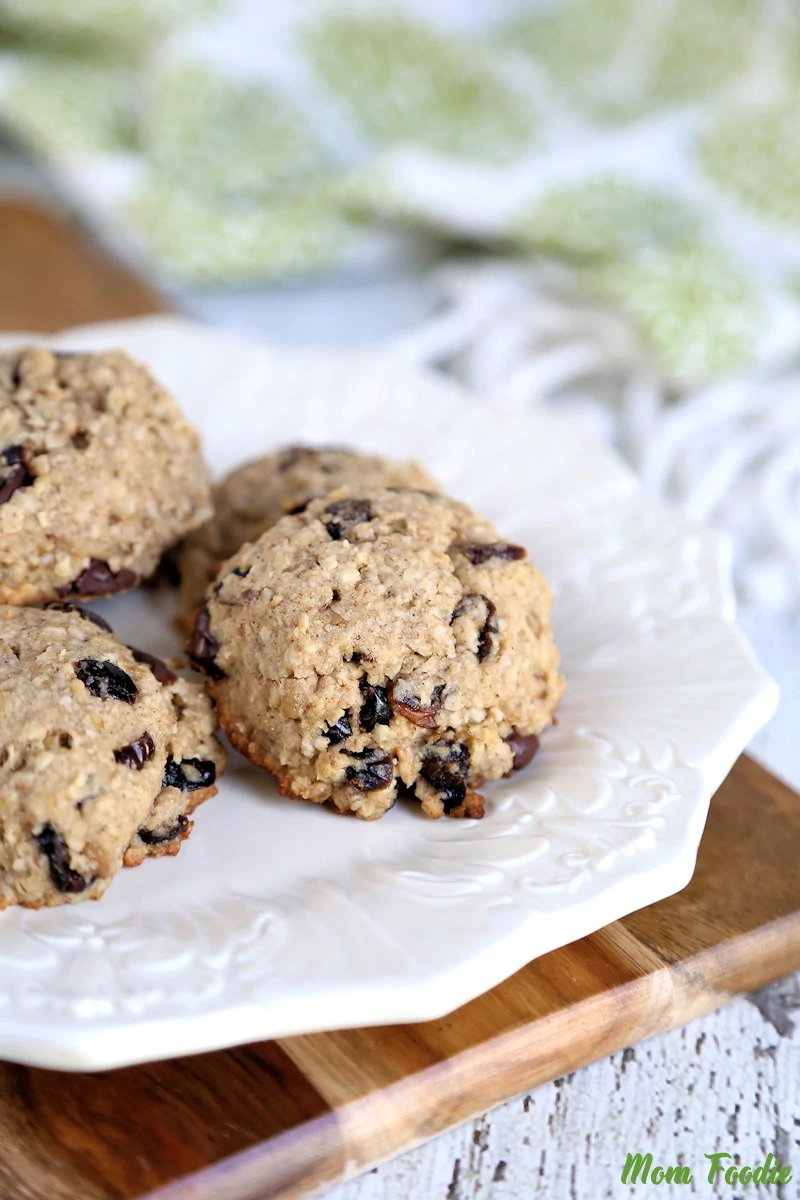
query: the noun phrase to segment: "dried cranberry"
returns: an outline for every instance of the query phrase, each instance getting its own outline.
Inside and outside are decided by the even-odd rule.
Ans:
[[[155,753],[155,745],[150,733],[146,732],[131,743],[114,751],[114,757],[117,762],[133,770],[140,771]]]
[[[523,547],[509,543],[490,543],[486,544],[470,543],[455,543],[452,548],[462,554],[474,565],[480,565],[492,559],[511,561],[525,559],[527,552]]]
[[[81,893],[94,882],[93,877],[87,880],[70,866],[68,848],[62,836],[51,824],[47,823],[34,835],[40,849],[48,857],[50,877],[56,888],[63,893],[77,894]]]
[[[344,499],[327,505],[320,519],[326,526],[328,533],[333,540],[347,540],[348,535],[357,524],[367,522],[372,519],[372,510],[371,503],[364,499]]]
[[[444,685],[439,685],[432,690],[430,704],[423,705],[419,697],[411,696],[398,696],[397,684],[392,687],[391,703],[393,711],[398,715],[403,716],[418,727],[431,729],[436,727],[438,714],[441,708]]]
[[[149,667],[157,681],[163,685],[172,685],[178,677],[162,660],[147,652],[129,646],[128,648],[136,662]]]
[[[370,684],[366,676],[362,676],[359,684],[363,699],[359,717],[360,728],[365,732],[371,732],[377,724],[388,724],[393,715],[386,689],[377,685]]]
[[[220,642],[210,633],[210,617],[206,607],[197,612],[193,631],[186,645],[186,652],[193,663],[204,673],[213,680],[218,681],[225,678],[225,672],[216,664],[215,659],[220,647]]]
[[[384,789],[391,784],[393,777],[393,769],[390,757],[382,751],[373,747],[368,747],[361,752],[341,751],[351,757],[362,761],[363,765],[359,767],[348,766],[345,773],[347,781],[359,790],[365,792]]]
[[[86,609],[75,603],[67,601],[54,601],[46,603],[43,607],[48,611],[63,612],[73,612],[77,614],[107,632],[112,633],[113,631],[107,621],[98,614]]]
[[[407,800],[418,801],[415,790],[414,785],[407,785],[400,779],[397,780],[396,799],[401,800]]]
[[[182,791],[191,792],[212,786],[216,779],[216,767],[214,762],[197,758],[185,758],[176,762],[171,754],[167,759],[162,782],[162,787],[174,787]]]
[[[467,791],[467,780],[470,764],[470,753],[466,746],[460,743],[439,741],[428,746],[421,768],[421,775],[441,796],[446,814],[457,807],[464,801]]]
[[[512,770],[519,770],[528,765],[540,748],[540,740],[536,734],[525,735],[515,731],[504,739],[506,743],[510,748],[514,756]]]
[[[148,845],[156,845],[175,840],[185,832],[189,824],[188,818],[184,815],[179,815],[174,825],[163,831],[148,830],[143,828],[138,830],[138,835],[141,841]]]
[[[18,492],[20,487],[29,487],[34,481],[28,473],[21,462],[17,467],[12,468],[0,486],[0,504],[7,504],[15,492]]]
[[[132,704],[138,694],[138,689],[129,675],[116,664],[107,660],[103,661],[87,658],[74,663],[74,668],[76,675],[92,694],[101,699],[109,698]]]
[[[482,594],[472,593],[466,593],[452,615],[451,623],[473,608],[483,607],[483,623],[479,632],[476,652],[479,663],[485,661],[493,649],[493,635],[498,634],[497,610],[492,601]]]
[[[337,720],[334,725],[330,725],[322,731],[323,736],[329,741],[330,745],[336,745],[346,740],[352,733],[349,710],[344,715]]]
[[[11,445],[0,453],[0,469],[4,466],[11,468],[0,481],[0,505],[9,501],[17,490],[31,486],[35,481],[35,476],[30,472],[29,465],[30,452],[25,445]]]
[[[57,589],[62,596],[82,598],[99,597],[120,593],[136,586],[138,579],[136,573],[126,567],[114,572],[107,562],[92,557],[85,569],[69,584]]]

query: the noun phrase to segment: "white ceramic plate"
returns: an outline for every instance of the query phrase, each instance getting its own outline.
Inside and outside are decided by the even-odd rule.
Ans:
[[[72,330],[56,340],[65,349],[122,347],[154,368],[202,431],[208,456],[218,474],[259,452],[293,441],[346,443],[399,457],[416,455],[452,493],[485,512],[508,538],[524,543],[554,585],[556,630],[570,687],[559,718],[531,769],[487,788],[488,812],[484,822],[430,821],[403,804],[377,823],[342,820],[325,809],[279,798],[271,779],[235,756],[217,797],[197,812],[194,834],[177,859],[162,858],[121,873],[100,902],[35,912],[11,909],[0,915],[0,1057],[56,1068],[105,1068],[319,1029],[435,1018],[466,1002],[535,958],[687,885],[712,794],[752,735],[773,714],[777,693],[734,624],[727,548],[719,537],[647,498],[622,462],[572,424],[548,415],[508,415],[481,404],[448,382],[376,356],[277,350],[171,317]],[[165,599],[141,592],[98,605],[124,639],[161,654],[178,650]]]

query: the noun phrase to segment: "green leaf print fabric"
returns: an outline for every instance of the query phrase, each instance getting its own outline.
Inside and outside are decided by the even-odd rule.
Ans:
[[[790,0],[485,0],[389,3],[377,0],[87,0],[0,0],[0,116],[81,202],[165,279],[206,283],[264,280],[389,262],[401,236],[474,244],[527,261],[557,260],[586,294],[623,312],[640,332],[661,375],[679,386],[705,383],[751,363],[770,362],[800,339],[800,6]]]

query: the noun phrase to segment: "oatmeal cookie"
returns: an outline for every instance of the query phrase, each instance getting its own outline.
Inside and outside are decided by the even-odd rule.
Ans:
[[[161,789],[149,813],[136,832],[123,856],[124,866],[138,866],[145,857],[177,854],[183,841],[190,836],[193,824],[189,817],[202,802],[216,794],[216,782],[226,765],[227,753],[215,734],[217,723],[214,709],[203,689],[177,675],[158,660],[134,651],[137,658],[156,664],[154,668],[169,692],[175,720],[174,730],[167,742],[167,755]]]
[[[101,896],[121,865],[133,841],[144,831],[161,829],[162,822],[153,816],[160,800],[168,807],[175,801],[174,765],[184,768],[184,751],[200,749],[220,767],[223,760],[208,751],[209,723],[214,722],[210,702],[197,685],[179,680],[161,662],[121,644],[98,616],[64,601],[47,608],[0,607],[0,908],[16,903],[31,907],[50,906]],[[185,712],[176,711],[176,693]]]
[[[220,563],[231,556],[246,542],[254,541],[284,515],[301,511],[311,501],[345,485],[360,489],[395,486],[417,487],[438,492],[438,486],[417,463],[390,460],[341,448],[319,448],[293,446],[249,462],[231,472],[213,490],[214,516],[184,541],[177,556],[181,585],[180,617],[185,625],[189,625]]]
[[[382,816],[399,795],[414,796],[429,816],[482,816],[483,800],[475,789],[530,761],[542,730],[551,723],[565,686],[550,623],[550,590],[521,547],[504,541],[491,524],[460,503],[431,492],[391,488],[355,493],[349,488],[312,502],[301,513],[285,517],[222,565],[205,607],[198,612],[187,650],[217,702],[220,720],[234,746],[254,762],[277,775],[281,792],[316,802],[331,800],[338,810],[370,819]]]
[[[63,598],[92,598],[124,591],[153,572],[163,552],[210,516],[210,482],[197,437],[171,396],[158,385],[146,369],[121,352],[67,354],[33,349],[0,355],[0,603],[27,604]]]

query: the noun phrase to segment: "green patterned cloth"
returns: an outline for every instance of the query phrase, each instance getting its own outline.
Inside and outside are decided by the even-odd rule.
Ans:
[[[679,385],[699,383],[784,354],[800,337],[800,7],[791,0],[544,0],[538,3],[427,4],[230,0],[0,0],[0,114],[107,228],[138,250],[164,277],[195,282],[240,282],[373,264],[397,250],[397,232],[484,245],[495,253],[561,260],[586,292],[622,309],[642,333],[662,374]]]

